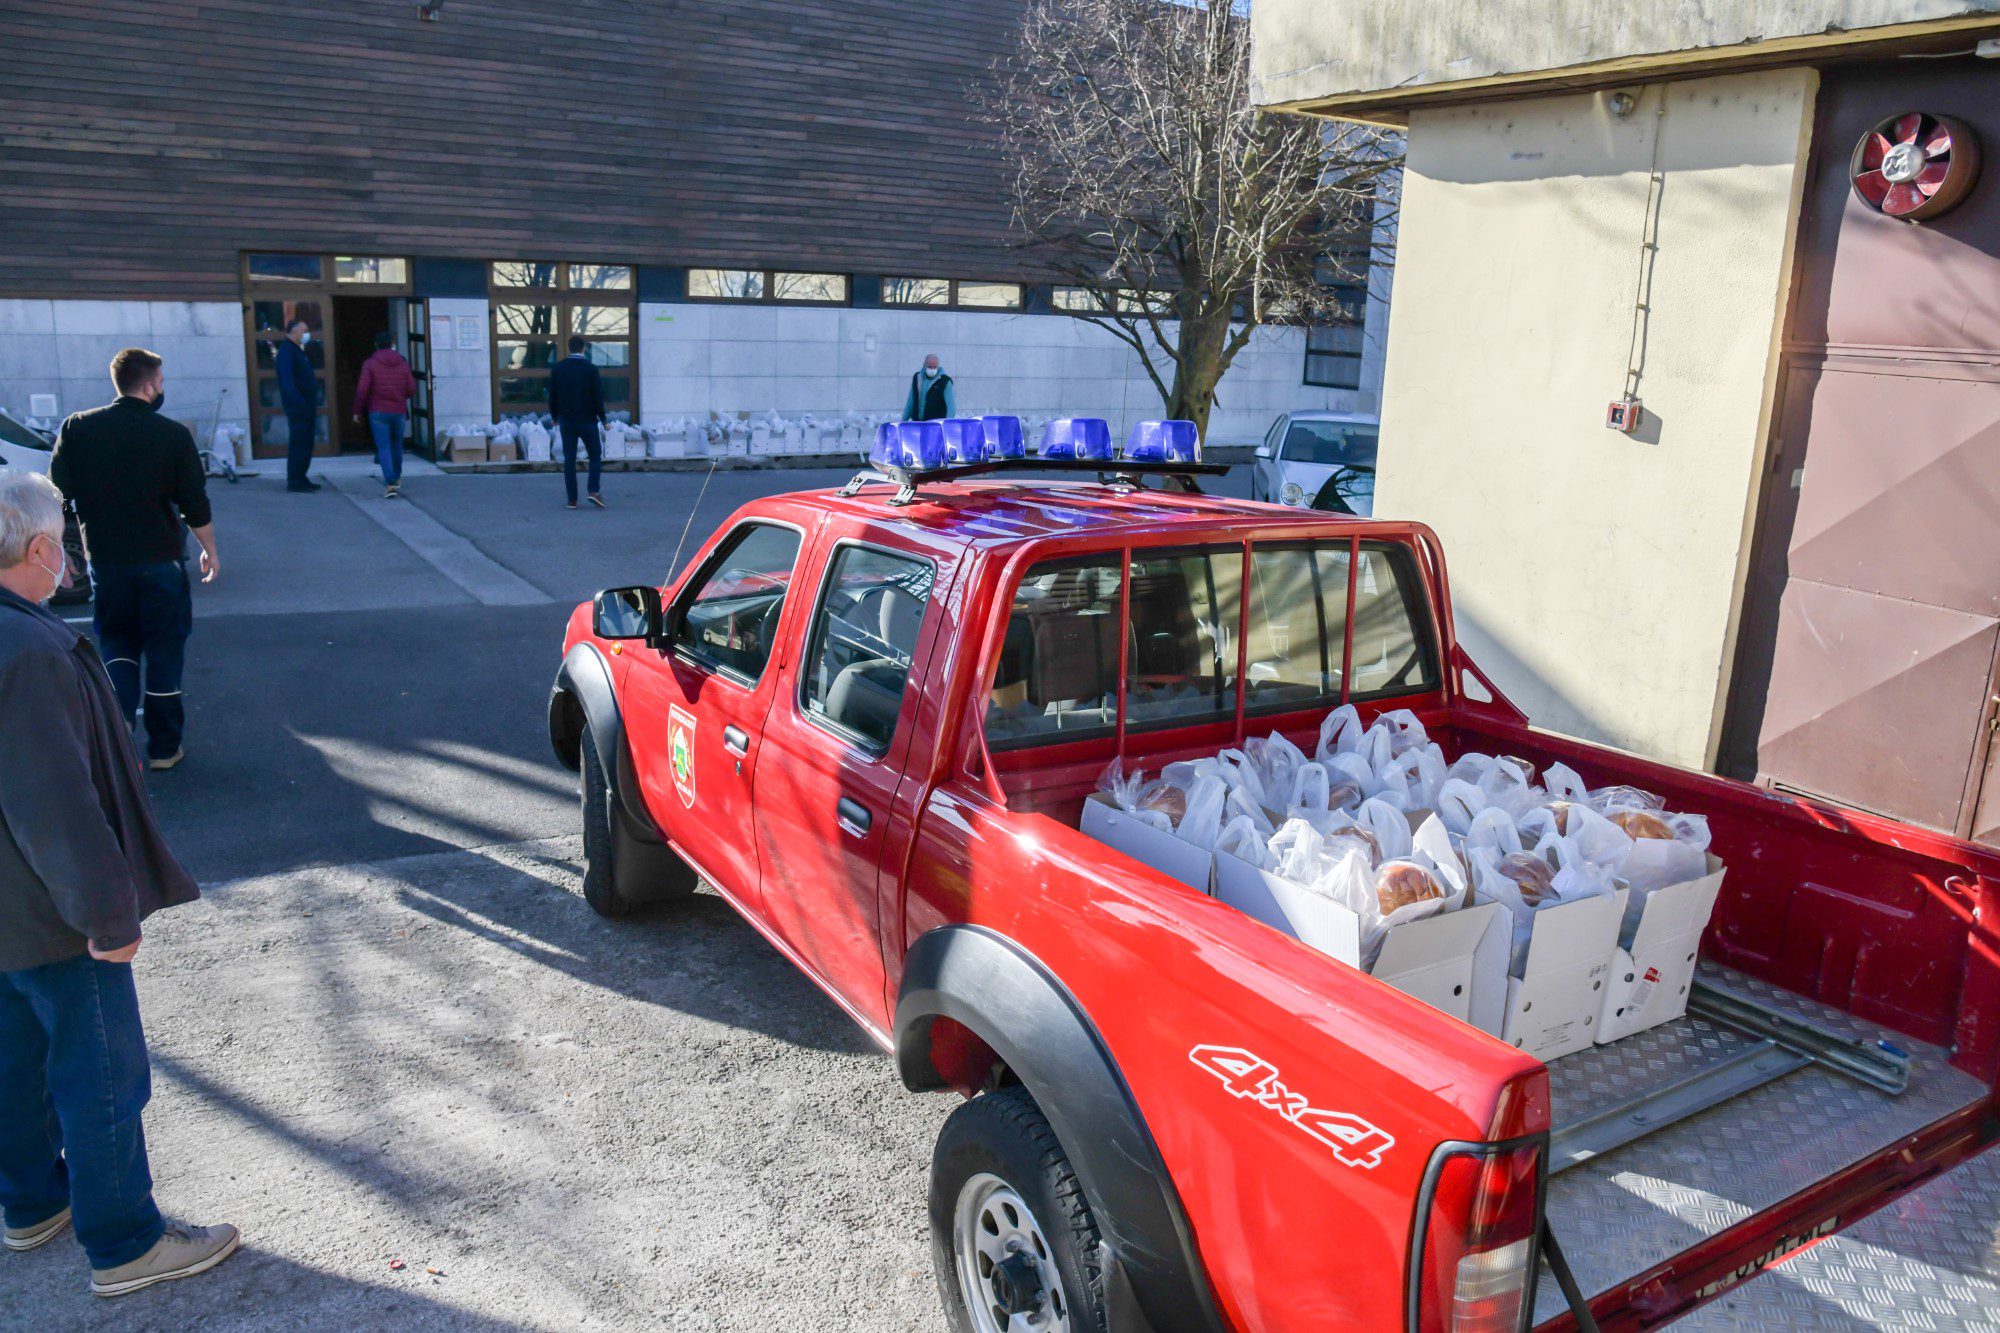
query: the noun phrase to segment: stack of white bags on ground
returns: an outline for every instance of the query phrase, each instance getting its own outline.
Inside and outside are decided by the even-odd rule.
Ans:
[[[1168,764],[1153,781],[1112,764],[1099,790],[1129,815],[1206,850],[1230,854],[1347,907],[1361,920],[1363,966],[1371,964],[1390,928],[1477,902],[1501,902],[1514,917],[1512,975],[1521,975],[1537,911],[1628,889],[1621,943],[1629,946],[1649,893],[1708,874],[1709,829],[1703,816],[1666,812],[1660,797],[1628,786],[1587,790],[1577,774],[1558,762],[1539,774],[1525,759],[1469,753],[1449,764],[1413,712],[1387,712],[1365,729],[1351,704],[1326,718],[1312,757],[1278,733],[1206,759]]]

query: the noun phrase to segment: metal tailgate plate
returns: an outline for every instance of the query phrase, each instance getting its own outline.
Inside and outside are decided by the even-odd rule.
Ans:
[[[1927,1330],[1940,1333],[2000,1331],[2000,1150],[1991,1149],[1870,1215],[1848,1231],[1829,1238],[1690,1314],[1674,1327],[1695,1330]]]

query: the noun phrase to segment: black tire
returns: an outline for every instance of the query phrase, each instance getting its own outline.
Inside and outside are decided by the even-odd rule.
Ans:
[[[967,1307],[966,1285],[958,1266],[955,1228],[962,1195],[970,1182],[994,1176],[1026,1204],[1037,1235],[1045,1238],[1047,1253],[1034,1256],[1039,1279],[1067,1318],[1071,1333],[1104,1333],[1107,1323],[1099,1231],[1075,1173],[1050,1124],[1025,1088],[1014,1086],[977,1097],[954,1111],[943,1127],[934,1150],[929,1207],[934,1265],[942,1299],[953,1333],[979,1333],[992,1325],[1006,1326],[997,1309],[983,1325]]]
[[[609,919],[627,916],[648,905],[683,897],[695,891],[699,881],[691,867],[667,846],[642,840],[631,832],[625,814],[617,808],[592,732],[586,727],[581,740],[580,782],[582,803],[584,855],[583,896],[593,910]]]

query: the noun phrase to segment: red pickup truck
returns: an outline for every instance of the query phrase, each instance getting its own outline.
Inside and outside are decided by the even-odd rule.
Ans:
[[[1531,728],[1457,642],[1442,550],[1426,527],[1203,497],[1190,476],[975,480],[964,469],[755,501],[729,518],[677,580],[603,592],[572,615],[548,717],[555,752],[581,774],[589,905],[613,917],[711,885],[894,1056],[906,1086],[964,1095],[935,1145],[929,1215],[941,1296],[957,1330],[1641,1329],[1668,1323],[1978,1154],[2000,1134],[2000,855],[1890,820],[1662,765]],[[1322,717],[1342,704],[1414,710],[1449,755],[1473,750],[1568,764],[1592,784],[1633,783],[1707,819],[1728,874],[1702,946],[1701,1002],[1675,1023],[1546,1064],[1080,833],[1079,813],[1110,761],[1150,770],[1278,730],[1310,751]]]

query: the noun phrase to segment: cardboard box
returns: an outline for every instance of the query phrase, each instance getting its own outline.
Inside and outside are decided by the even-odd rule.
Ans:
[[[1505,1010],[1510,919],[1502,904],[1486,903],[1428,917],[1393,928],[1385,940],[1371,974],[1379,980],[1487,1032],[1498,1035]],[[1360,918],[1345,906],[1227,853],[1213,856],[1215,895],[1219,900],[1352,966],[1360,967]]]
[[[1210,893],[1213,853],[1131,817],[1100,792],[1087,797],[1079,827],[1085,833],[1201,893]]]
[[[1722,884],[1724,869],[1719,857],[1707,856],[1708,873],[1701,878],[1653,891],[1644,902],[1638,928],[1630,948],[1614,947],[1595,1040],[1606,1044],[1678,1018],[1685,1013],[1700,944]]]
[[[518,442],[513,440],[504,441],[494,440],[488,442],[486,458],[492,462],[509,462],[520,461],[520,452]]]
[[[1546,1062],[1594,1045],[1627,894],[1621,888],[1614,893],[1537,911],[1522,977],[1507,979],[1506,1016],[1501,1038]],[[1502,971],[1508,966],[1503,953]]]
[[[487,458],[487,439],[478,435],[449,435],[446,439],[448,461],[455,463],[484,462]]]

